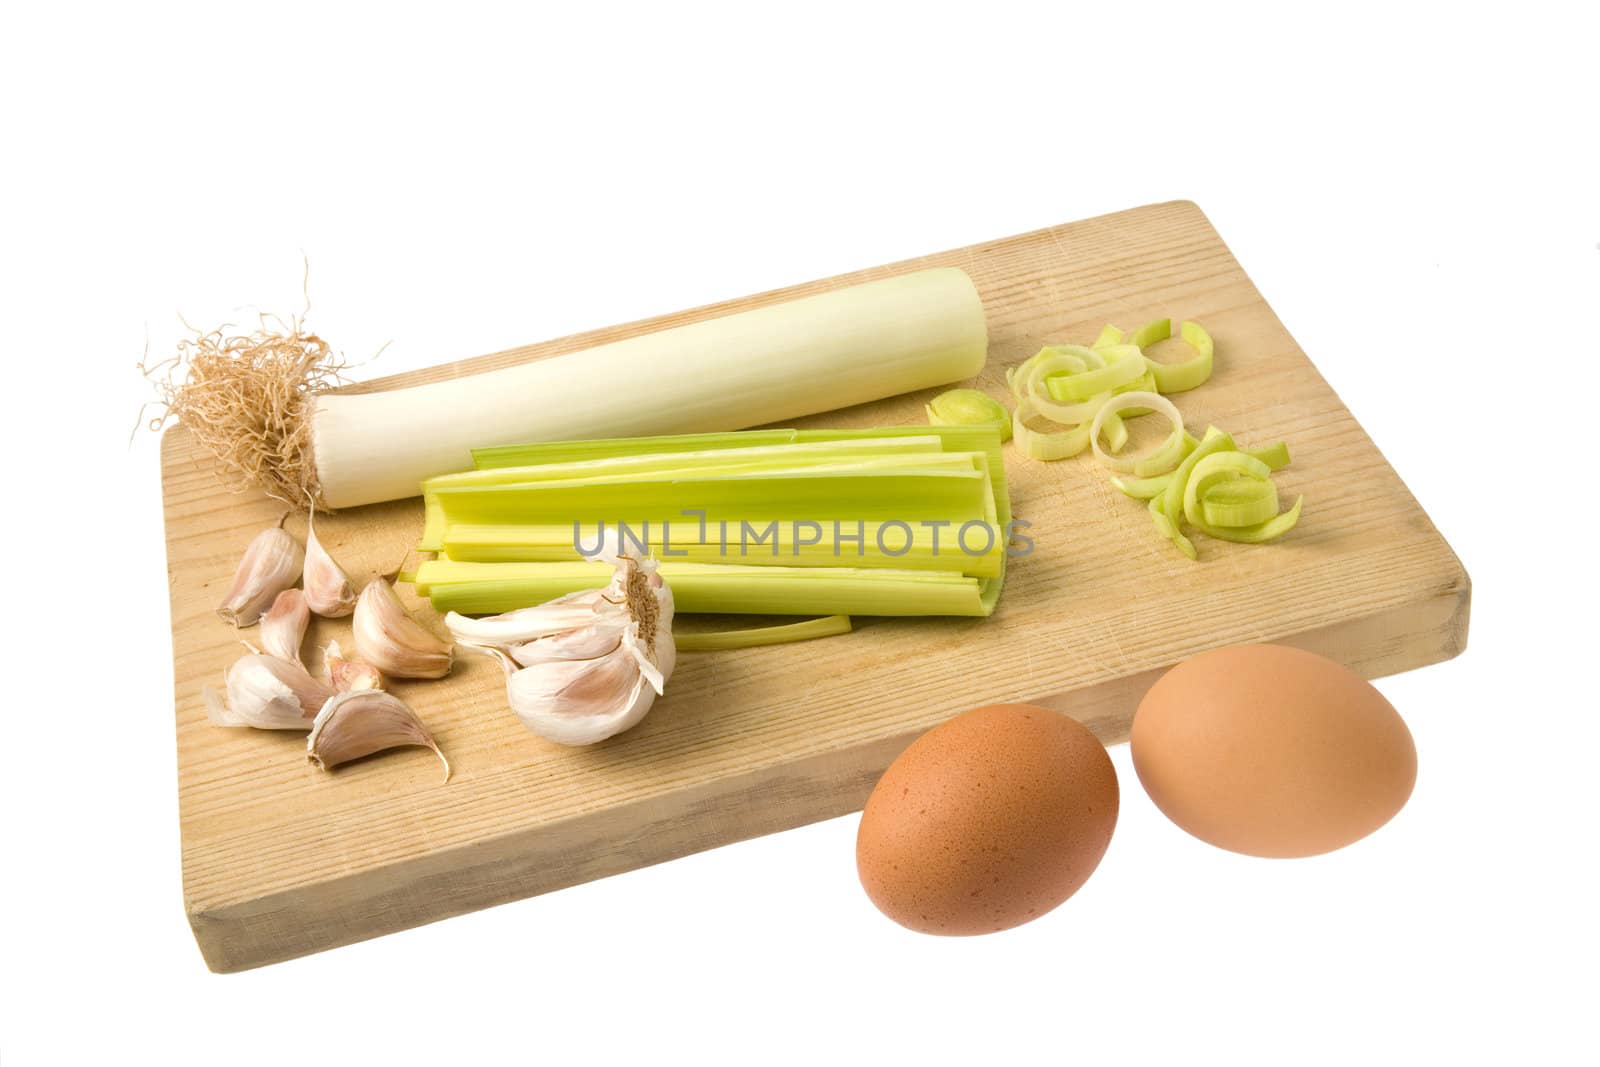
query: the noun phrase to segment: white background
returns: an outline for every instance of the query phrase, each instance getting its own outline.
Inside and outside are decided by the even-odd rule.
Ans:
[[[1508,5],[1492,18],[1392,4],[1211,10],[1212,5],[1014,13],[994,5],[736,7],[585,15],[392,4],[359,13],[281,3],[242,10],[13,5],[0,32],[7,643],[12,651],[3,710],[0,1055],[6,1065],[158,1057],[171,1062],[610,1060],[1175,1063],[1595,1062],[1596,766],[1595,401],[1600,244],[1594,37],[1535,3]],[[126,440],[145,392],[132,364],[179,337],[178,313],[210,325],[245,304],[293,311],[309,255],[316,327],[354,357],[393,342],[369,373],[388,373],[1174,197],[1196,201],[1455,546],[1475,580],[1471,646],[1462,659],[1379,683],[1414,730],[1422,768],[1412,804],[1377,836],[1322,859],[1272,863],[1221,853],[1185,836],[1152,809],[1118,747],[1124,812],[1106,861],[1078,897],[1037,923],[985,939],[941,940],[905,933],[872,910],[853,876],[853,816],[239,976],[207,973],[182,916],[156,439]]]

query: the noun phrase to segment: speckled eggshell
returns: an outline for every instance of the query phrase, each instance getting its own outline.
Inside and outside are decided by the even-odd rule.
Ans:
[[[1141,783],[1157,806],[1177,825],[1202,840],[1228,850],[1261,857],[1302,857],[1335,850],[1366,836],[1390,820],[1408,800],[1416,778],[1416,753],[1411,733],[1389,702],[1369,683],[1342,665],[1305,650],[1273,645],[1241,645],[1209,650],[1170,669],[1149,691],[1138,707],[1131,732],[1132,759]]]
[[[1071,897],[1093,873],[1109,843],[1118,814],[1119,792],[1114,768],[1103,746],[1088,729],[1066,716],[1033,705],[991,705],[962,714],[919,737],[886,769],[865,806],[857,837],[857,870],[868,896],[885,915],[911,930],[944,935],[972,935],[1007,929],[1041,916]]]

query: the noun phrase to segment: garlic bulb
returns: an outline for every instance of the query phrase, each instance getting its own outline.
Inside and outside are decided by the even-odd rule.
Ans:
[[[251,654],[238,659],[228,670],[226,676],[226,699],[208,686],[202,691],[209,719],[218,726],[310,730],[317,712],[335,692],[325,683],[310,676],[300,664],[264,654]]]
[[[383,676],[375,667],[345,658],[337,641],[331,641],[324,651],[324,666],[327,680],[337,692],[367,689],[381,689],[385,686]]]
[[[344,617],[353,613],[357,600],[357,595],[347,574],[332,558],[317,538],[314,529],[314,508],[308,520],[308,531],[305,552],[303,587],[310,610],[321,617],[330,618]]]
[[[452,646],[436,637],[409,615],[387,580],[377,578],[367,584],[359,597],[354,611],[353,630],[357,652],[366,661],[387,675],[402,678],[439,678],[449,674],[453,660]]]
[[[301,576],[305,553],[300,545],[281,525],[281,518],[278,525],[261,531],[248,546],[237,567],[230,591],[218,610],[219,616],[239,627],[247,627],[255,624],[280,592],[293,586]]]
[[[507,673],[506,692],[512,710],[537,735],[564,745],[584,745],[602,740],[636,725],[651,708],[675,665],[676,648],[670,631],[674,608],[670,590],[657,572],[656,561],[609,555],[616,568],[611,583],[602,590],[573,594],[540,606],[476,621],[451,612],[446,618],[447,627],[462,645],[496,656]]]
[[[309,625],[310,612],[305,595],[299,589],[291,588],[279,593],[260,621],[260,635],[263,652],[287,661],[301,664],[300,649]]]
[[[446,782],[450,776],[449,763],[425,725],[407,705],[389,693],[372,688],[338,693],[330,697],[316,715],[307,743],[307,759],[322,771],[391,748],[416,745],[431,748],[444,765]]]

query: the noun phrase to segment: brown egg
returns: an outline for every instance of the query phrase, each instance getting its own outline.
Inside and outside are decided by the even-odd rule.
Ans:
[[[1368,835],[1392,818],[1408,800],[1416,777],[1416,749],[1407,727],[1388,701],[1370,684],[1340,664],[1307,651],[1275,645],[1244,645],[1214,649],[1173,667],[1150,689],[1138,708],[1131,732],[1132,757],[1139,779],[1157,806],[1179,826],[1202,840],[1225,849],[1261,857],[1301,857],[1332,851]]]
[[[980,934],[1009,928],[1043,915],[1070,897],[1094,871],[1109,843],[1118,813],[1119,793],[1115,772],[1103,746],[1088,729],[1064,715],[1029,704],[985,706],[958,716],[918,737],[885,771],[866,804],[858,832],[856,865],[863,885],[874,904],[893,920],[916,931],[950,935]]]

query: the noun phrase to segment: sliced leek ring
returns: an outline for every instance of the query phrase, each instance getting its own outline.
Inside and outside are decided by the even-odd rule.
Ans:
[[[930,425],[968,426],[992,426],[1000,432],[1002,442],[1009,439],[1012,433],[1011,420],[1004,407],[987,393],[971,388],[958,388],[941,393],[925,406]]]
[[[1101,330],[1095,341],[1090,347],[1096,349],[1100,349],[1110,346],[1124,343],[1126,334],[1119,328],[1108,323]]]
[[[1256,480],[1245,478],[1234,478],[1211,486],[1199,495],[1199,513],[1207,526],[1245,527],[1265,522],[1279,514],[1280,504],[1276,486],[1270,479]]]
[[[1272,472],[1267,465],[1243,452],[1228,452],[1214,452],[1202,458],[1191,470],[1184,487],[1183,504],[1183,516],[1193,525],[1204,528],[1205,524],[1200,505],[1200,496],[1214,485],[1242,477],[1264,483]]]
[[[1141,352],[1136,346],[1120,344],[1084,350],[1080,358],[1090,367],[1073,373],[1057,373],[1047,379],[1046,384],[1052,400],[1067,402],[1075,401],[1082,402],[1109,393],[1142,377],[1148,371]],[[1101,366],[1093,367],[1091,361],[1098,361]]]
[[[1054,432],[1034,430],[1026,425],[1029,419],[1040,417],[1032,397],[1024,397],[1018,403],[1012,415],[1012,434],[1016,446],[1031,459],[1042,461],[1056,461],[1080,454],[1088,445],[1088,426],[1080,425]]]
[[[1158,394],[1143,392],[1130,392],[1111,397],[1097,412],[1089,428],[1089,443],[1097,459],[1105,466],[1115,471],[1145,477],[1162,474],[1175,469],[1183,460],[1188,443],[1182,417],[1175,405]],[[1147,407],[1167,418],[1172,423],[1172,431],[1161,445],[1145,456],[1133,458],[1109,454],[1100,447],[1099,437],[1107,419],[1124,409],[1138,406]]]
[[[1195,353],[1192,357],[1179,363],[1164,363],[1145,357],[1161,394],[1168,394],[1187,391],[1197,387],[1209,379],[1214,369],[1214,343],[1208,332],[1196,322],[1186,321],[1180,324],[1179,336]],[[1170,319],[1159,319],[1140,327],[1127,339],[1142,349],[1172,337]]]

